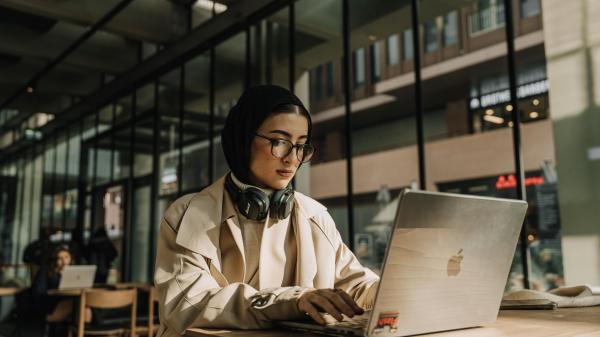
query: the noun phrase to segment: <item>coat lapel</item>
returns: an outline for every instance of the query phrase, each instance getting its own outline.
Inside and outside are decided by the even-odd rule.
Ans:
[[[315,277],[317,273],[317,261],[313,238],[313,234],[311,222],[311,218],[318,213],[326,209],[324,206],[298,192],[295,192],[295,205],[293,213],[294,219],[294,227],[297,244],[297,253],[296,284],[303,287],[313,287]]]
[[[192,198],[182,218],[176,239],[176,243],[188,249],[209,259],[214,267],[221,273],[222,267],[220,244],[229,240],[233,239],[237,247],[241,260],[234,264],[245,266],[244,257],[243,241],[239,225],[237,225],[234,207],[229,197],[224,191],[224,176],[214,183],[198,193]],[[221,226],[224,222],[227,224],[229,231],[223,231]],[[222,234],[231,237],[221,237]]]

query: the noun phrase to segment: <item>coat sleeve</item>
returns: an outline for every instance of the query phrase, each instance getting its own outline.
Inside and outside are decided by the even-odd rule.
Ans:
[[[176,244],[176,230],[163,218],[158,240],[156,266],[154,280],[159,297],[160,308],[159,312],[161,323],[166,325],[169,329],[181,335],[186,329],[195,327],[204,328],[226,328],[253,329],[269,327],[271,320],[294,319],[305,316],[298,309],[296,299],[307,289],[299,287],[283,287],[258,291],[247,284],[235,283],[221,287],[210,273],[209,265],[204,257]]]
[[[372,309],[374,302],[376,293],[379,283],[379,277],[368,268],[364,267],[343,241],[340,234],[335,225],[334,221],[328,212],[324,211],[323,220],[326,228],[329,228],[331,240],[335,250],[335,274],[334,287],[342,289],[352,296],[358,305],[367,310]]]

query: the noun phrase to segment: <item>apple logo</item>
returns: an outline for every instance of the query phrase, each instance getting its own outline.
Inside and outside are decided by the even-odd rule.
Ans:
[[[450,276],[457,276],[460,272],[460,265],[463,259],[463,257],[461,254],[463,250],[464,249],[460,249],[457,254],[457,255],[452,256],[449,260],[447,266],[447,275]]]

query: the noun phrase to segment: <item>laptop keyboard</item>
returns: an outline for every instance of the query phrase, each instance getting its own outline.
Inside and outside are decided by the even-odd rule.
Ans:
[[[361,329],[366,328],[370,316],[370,312],[366,312],[362,315],[353,317],[354,318],[349,318],[344,316],[344,320],[340,322],[335,322],[327,325],[331,326],[348,328],[355,329]]]

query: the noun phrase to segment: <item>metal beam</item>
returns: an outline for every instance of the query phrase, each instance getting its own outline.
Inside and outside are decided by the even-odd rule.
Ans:
[[[21,95],[26,93],[28,87],[32,86],[53,69],[92,36],[108,22],[118,14],[134,0],[122,0],[119,4],[112,9],[66,49],[36,74],[23,86],[19,89],[0,105],[0,110],[7,108],[9,105]],[[27,119],[31,114],[29,113],[16,115],[12,120],[6,123],[0,130],[0,134],[5,131],[7,127],[12,127]]]

